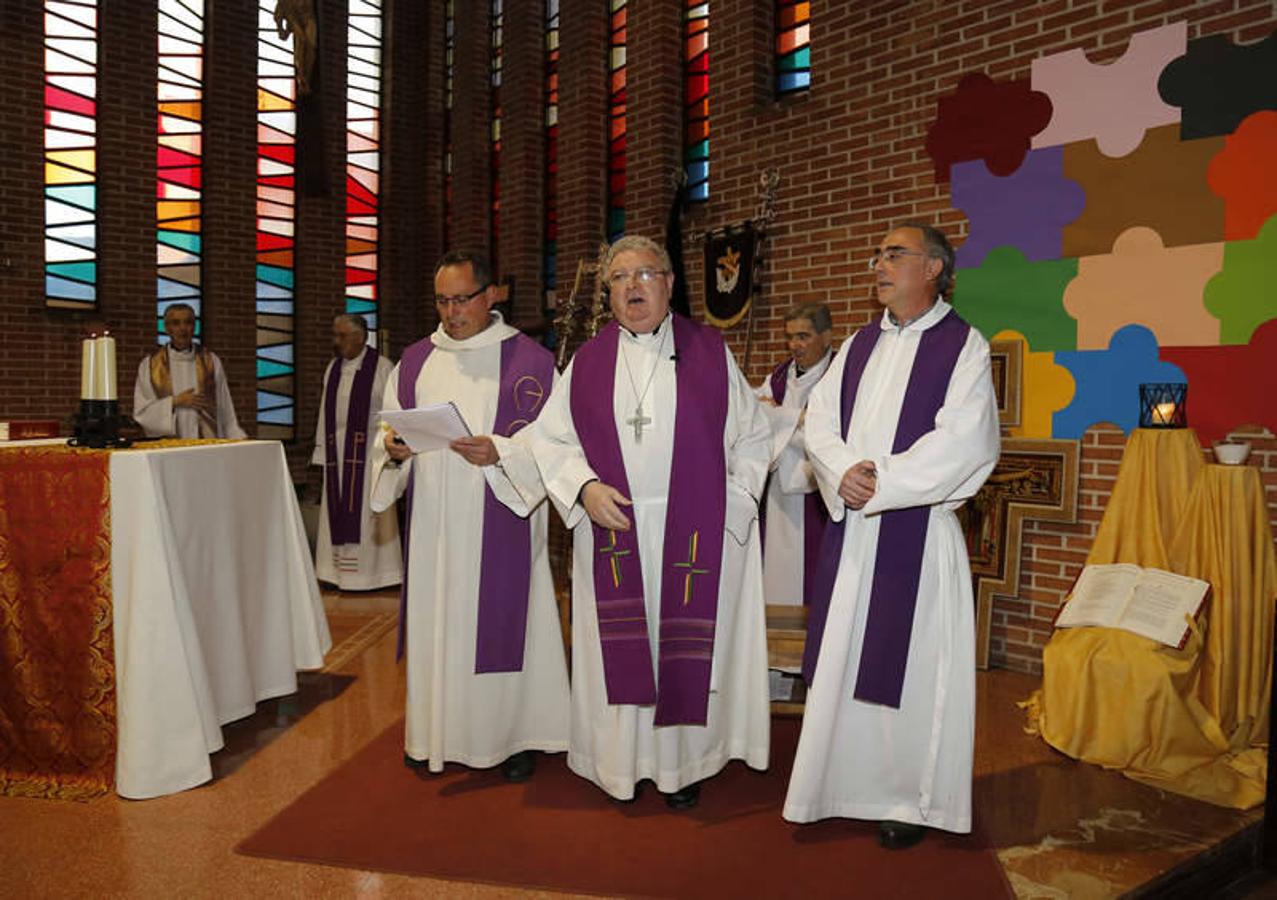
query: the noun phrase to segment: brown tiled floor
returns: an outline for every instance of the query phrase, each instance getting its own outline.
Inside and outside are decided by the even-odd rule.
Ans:
[[[0,798],[0,897],[132,896],[463,897],[541,896],[517,889],[425,879],[240,856],[232,848],[402,715],[404,692],[401,672],[395,663],[393,629],[335,672],[306,674],[298,695],[261,704],[256,715],[225,728],[227,747],[214,756],[215,781],[178,795],[136,803],[109,796],[87,804]],[[1139,785],[1113,773],[1067,759],[1021,730],[1022,714],[1014,705],[1038,684],[1032,677],[994,670],[980,674],[975,795],[977,818],[995,846],[1013,887],[1021,897],[1111,897],[1137,886],[1260,818],[1259,810],[1241,813],[1211,807]],[[374,612],[394,609],[396,598],[389,594],[327,596],[330,613]]]

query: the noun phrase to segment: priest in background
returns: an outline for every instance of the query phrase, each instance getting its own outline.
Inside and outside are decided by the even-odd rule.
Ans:
[[[392,507],[374,514],[370,506],[371,481],[365,473],[370,441],[380,439],[378,424],[385,387],[394,363],[367,344],[368,328],[363,316],[342,313],[333,320],[334,357],[325,372],[311,465],[323,466],[324,476],[315,562],[316,577],[343,590],[374,590],[401,582],[402,561],[396,509]]]
[[[533,775],[536,751],[558,752],[567,749],[569,704],[566,663],[548,558],[547,509],[535,464],[523,445],[521,429],[536,418],[552,388],[555,374],[552,354],[507,324],[492,307],[498,298],[487,263],[479,255],[453,251],[440,260],[434,275],[435,304],[441,323],[432,335],[406,348],[386,386],[382,408],[390,411],[453,402],[474,436],[454,440],[449,448],[414,453],[388,428],[374,444],[372,509],[387,510],[401,494],[407,497],[405,580],[401,596],[400,651],[407,651],[406,765],[438,772],[450,761],[481,769],[501,764],[504,778],[519,782]]]
[[[828,515],[819,496],[804,442],[804,420],[808,395],[827,370],[832,356],[832,321],[828,308],[820,302],[796,306],[786,314],[784,324],[790,355],[757,390],[772,431],[772,464],[766,489],[763,568],[766,603],[782,605],[807,605],[819,550]]]
[[[943,298],[953,281],[954,252],[943,234],[931,226],[909,224],[889,232],[872,257],[878,299],[887,311],[844,342],[824,379],[811,392],[806,420],[806,446],[831,517],[809,621],[804,672],[810,687],[783,816],[794,823],[841,817],[879,821],[879,842],[893,850],[916,844],[928,828],[964,833],[970,831],[975,713],[975,629],[971,575],[964,537],[954,511],[980,488],[999,457],[999,427],[986,338],[962,320]]]
[[[672,809],[696,805],[701,783],[737,757],[758,770],[767,767],[769,747],[769,711],[766,640],[759,543],[755,520],[769,459],[770,432],[760,407],[718,331],[669,312],[674,277],[666,251],[647,238],[627,235],[609,247],[601,268],[615,319],[578,350],[535,427],[532,445],[548,491],[573,535],[572,725],[568,767],[620,801],[633,799],[640,780],[652,779]]]
[[[246,438],[237,420],[222,364],[213,352],[194,342],[195,312],[189,304],[176,303],[165,308],[164,329],[169,338],[168,346],[160,346],[140,362],[134,389],[133,418],[150,437],[171,436],[181,438]]]

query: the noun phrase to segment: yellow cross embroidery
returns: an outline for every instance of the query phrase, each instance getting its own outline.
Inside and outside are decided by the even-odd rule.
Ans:
[[[622,549],[618,548],[616,531],[609,529],[610,544],[599,549],[598,553],[608,553],[612,576],[615,588],[619,588],[621,581],[621,574],[619,565],[618,556],[622,556],[629,555],[631,551],[627,549]]]
[[[683,568],[688,570],[685,576],[683,606],[689,605],[691,599],[692,581],[694,575],[708,574],[710,570],[694,568],[697,560],[699,531],[694,531],[689,541],[689,557],[687,561],[674,563],[675,568]]]

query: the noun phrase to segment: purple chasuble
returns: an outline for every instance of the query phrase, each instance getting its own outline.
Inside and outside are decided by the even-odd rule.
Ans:
[[[342,459],[344,463],[339,468],[336,447],[336,408],[338,388],[341,378],[342,360],[339,356],[331,366],[325,390],[325,480],[328,522],[333,546],[360,543],[364,479],[366,467],[367,433],[372,390],[380,353],[375,348],[367,347],[363,360],[354,377],[348,403]]]
[[[931,506],[919,506],[881,512],[865,634],[853,697],[899,709]],[[967,340],[970,326],[951,309],[943,319],[923,333],[913,362],[892,445],[892,454],[902,453],[935,427],[935,418],[943,403],[956,362]],[[812,683],[841,553],[846,519],[828,524],[809,618],[803,665],[804,680]],[[841,427],[845,441],[863,373],[881,333],[879,317],[855,334],[845,362],[841,396]]]
[[[676,351],[676,403],[672,460],[662,557],[657,679],[653,673],[640,552],[634,528],[618,532],[592,525],[595,553],[593,579],[608,701],[612,704],[656,704],[654,725],[706,725],[712,666],[726,507],[727,467],[723,439],[728,407],[728,374],[724,342],[718,331],[675,314],[670,319]],[[578,350],[574,358],[570,400],[573,422],[587,460],[599,480],[632,497],[618,437],[613,402],[620,326],[614,321]]]
[[[482,536],[482,547],[474,673],[515,672],[522,671],[532,566],[531,521],[519,516],[500,502],[485,482]],[[492,433],[508,438],[536,419],[553,384],[554,366],[553,354],[521,333],[502,340],[498,402]],[[397,390],[401,409],[416,407],[416,381],[435,344],[428,337],[406,348],[401,359]],[[412,520],[412,500],[416,476],[415,467],[409,476],[403,544],[404,576],[401,590],[398,657],[402,656],[406,638],[409,534]]]
[[[828,512],[818,490],[804,495],[803,548],[803,605],[810,608],[816,587],[816,575],[825,529],[829,522]],[[788,373],[794,362],[792,358],[777,366],[770,377],[770,384],[773,398],[778,406],[782,404],[786,395]],[[760,533],[765,544],[765,516],[760,513]],[[769,483],[763,495],[771,487]],[[766,502],[761,507],[766,508]]]

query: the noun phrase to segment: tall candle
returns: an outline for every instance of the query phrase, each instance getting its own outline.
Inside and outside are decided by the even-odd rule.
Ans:
[[[95,368],[96,346],[96,338],[90,337],[82,340],[82,363],[80,395],[82,400],[90,400],[95,399],[93,385],[93,377]]]
[[[118,399],[117,384],[115,340],[113,336],[107,335],[98,338],[98,363],[101,373],[101,390],[99,399],[111,401]]]

